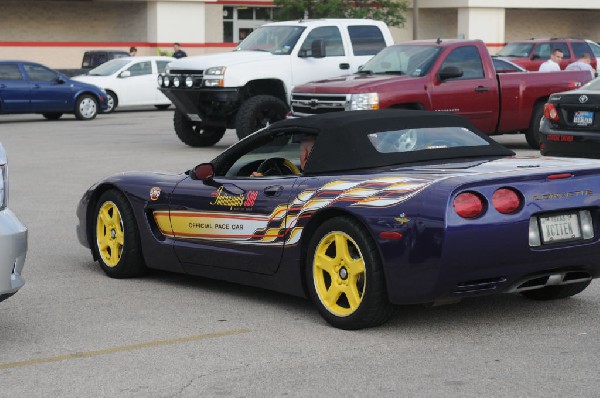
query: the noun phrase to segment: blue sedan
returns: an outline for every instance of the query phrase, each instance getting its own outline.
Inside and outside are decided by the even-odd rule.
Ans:
[[[80,120],[93,120],[98,113],[107,110],[107,97],[106,92],[96,86],[75,81],[56,71],[37,63],[22,61],[0,61],[0,114],[41,113],[47,120],[57,120],[65,113],[72,113]]]

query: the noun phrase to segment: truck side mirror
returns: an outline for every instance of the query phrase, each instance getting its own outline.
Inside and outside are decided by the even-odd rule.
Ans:
[[[131,72],[128,70],[126,70],[122,72],[119,75],[119,77],[124,78],[130,77],[131,76]]]
[[[454,66],[447,66],[442,69],[438,74],[439,80],[444,81],[450,79],[459,78],[463,76],[463,71],[461,68]]]
[[[318,40],[314,40],[311,44],[311,53],[312,57],[317,58],[322,58],[326,56],[325,40],[319,39]]]
[[[533,54],[532,59],[533,60],[537,60],[541,58],[542,57],[538,54]]]

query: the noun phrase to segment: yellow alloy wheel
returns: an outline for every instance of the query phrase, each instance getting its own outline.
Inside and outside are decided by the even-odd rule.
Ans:
[[[366,286],[365,262],[357,244],[348,234],[340,231],[333,231],[326,234],[317,245],[313,261],[313,274],[315,289],[320,301],[329,312],[336,316],[344,317],[353,314],[360,306],[363,299]]]
[[[112,201],[106,201],[100,208],[98,212],[96,227],[96,237],[97,245],[102,261],[109,267],[115,267],[121,259],[124,243],[124,234],[122,218],[118,208]]]

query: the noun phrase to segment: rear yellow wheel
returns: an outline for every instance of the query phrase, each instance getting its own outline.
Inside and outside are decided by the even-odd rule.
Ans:
[[[347,217],[335,217],[323,222],[314,232],[308,248],[306,268],[309,294],[324,319],[332,325],[342,329],[359,329],[378,325],[388,320],[392,314],[393,308],[388,300],[382,263],[376,244],[363,225],[353,218]]]
[[[317,294],[321,302],[328,311],[337,316],[346,316],[355,312],[361,304],[365,289],[365,265],[362,254],[356,243],[347,233],[335,231],[325,235],[318,244],[313,264],[314,281]]]
[[[102,194],[96,203],[95,212],[95,227],[93,231],[97,258],[103,270],[108,276],[116,278],[125,278],[140,275],[146,270],[142,255],[138,228],[131,205],[123,193],[116,190],[108,190]]]

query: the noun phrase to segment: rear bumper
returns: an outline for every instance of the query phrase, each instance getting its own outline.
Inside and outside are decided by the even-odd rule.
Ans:
[[[571,129],[556,129],[551,123],[544,119],[540,125],[541,143],[541,154],[547,156],[573,156],[591,158],[600,158],[600,130],[596,131],[586,131]]]
[[[0,301],[4,300],[16,292],[23,286],[25,282],[21,275],[24,265],[27,248],[27,229],[9,209],[5,209],[0,212]]]

